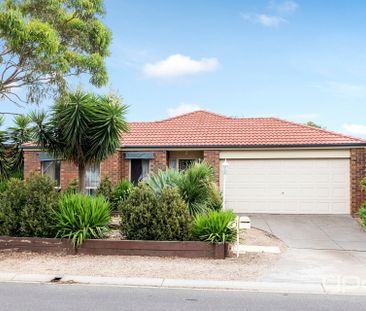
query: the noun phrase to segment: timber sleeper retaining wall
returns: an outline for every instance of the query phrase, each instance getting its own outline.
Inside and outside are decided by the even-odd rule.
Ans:
[[[223,259],[228,256],[229,250],[229,244],[218,243],[214,244],[196,241],[150,241],[128,240],[106,240],[102,239],[96,240],[88,240],[82,245],[76,249],[71,245],[70,240],[50,238],[24,237],[20,237],[0,236],[0,250],[29,251],[43,253],[57,253],[76,254],[99,255],[150,256],[173,257],[198,258],[202,258]]]

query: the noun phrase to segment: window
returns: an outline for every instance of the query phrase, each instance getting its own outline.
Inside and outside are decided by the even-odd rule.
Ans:
[[[135,184],[144,179],[148,176],[149,170],[149,160],[143,159],[131,159],[131,182],[133,182]]]
[[[42,161],[41,164],[41,171],[42,175],[46,175],[50,177],[52,179],[56,181],[57,188],[58,187],[60,187],[60,161],[53,160],[50,160],[46,161]]]
[[[179,159],[178,166],[180,171],[186,170],[191,164],[195,162],[195,159]]]
[[[97,163],[95,164],[91,164],[86,167],[85,176],[85,188],[88,194],[91,195],[95,194],[96,191],[100,183],[100,165],[101,164]]]

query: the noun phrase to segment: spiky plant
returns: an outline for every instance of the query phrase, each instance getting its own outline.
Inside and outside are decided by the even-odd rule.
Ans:
[[[226,211],[211,211],[206,214],[200,214],[196,216],[194,222],[192,232],[193,237],[199,240],[214,243],[232,242],[236,240],[237,234],[237,230],[235,226],[236,215],[230,210]]]
[[[108,203],[103,196],[92,197],[80,194],[70,194],[62,196],[58,208],[54,210],[55,229],[57,230],[57,236],[63,238],[67,238],[71,240],[72,244],[76,247],[80,246],[86,239],[95,239],[102,238],[109,230],[108,225],[110,221],[110,208]]]
[[[79,90],[78,91],[69,93],[66,99],[59,99],[51,109],[52,113],[49,119],[45,113],[33,113],[31,116],[34,126],[35,139],[40,146],[44,148],[55,157],[74,162],[78,167],[79,192],[85,192],[85,177],[86,165],[91,164],[98,163],[114,153],[120,145],[120,137],[122,132],[127,132],[128,126],[125,117],[127,107],[121,104],[120,98],[114,95],[97,95]]]

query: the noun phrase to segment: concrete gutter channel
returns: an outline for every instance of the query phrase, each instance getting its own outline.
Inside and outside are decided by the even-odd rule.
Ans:
[[[201,280],[181,279],[145,278],[123,278],[109,277],[87,276],[69,275],[59,276],[39,274],[0,273],[0,282],[34,283],[41,284],[80,285],[110,286],[133,287],[160,288],[185,289],[210,290],[228,290],[254,292],[281,293],[293,293],[343,295],[366,295],[366,282],[362,284],[341,284],[305,283],[277,282],[256,282],[234,281]]]

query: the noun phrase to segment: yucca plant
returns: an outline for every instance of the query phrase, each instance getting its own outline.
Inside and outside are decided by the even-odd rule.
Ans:
[[[76,247],[80,246],[86,239],[95,239],[102,238],[109,230],[108,225],[110,221],[110,208],[108,203],[103,196],[92,197],[84,195],[78,193],[65,195],[61,198],[58,209],[54,210],[55,228],[57,231],[57,237],[66,238],[70,239],[73,245]]]
[[[214,191],[214,172],[212,167],[205,162],[196,162],[189,166],[189,168],[182,173],[182,177],[178,179],[177,186],[178,184],[179,191],[183,199],[187,204],[191,215],[195,216],[194,215],[207,212],[210,208],[212,196],[212,191]]]
[[[202,241],[206,241],[211,243],[215,243],[234,242],[237,236],[237,230],[235,226],[236,215],[230,210],[226,211],[211,211],[206,214],[200,214],[196,216],[193,226],[192,233],[193,237],[197,239]]]
[[[171,169],[168,169],[164,171],[160,170],[156,173],[149,176],[150,177],[146,180],[146,184],[157,194],[161,194],[163,189],[166,187],[177,187],[177,184],[179,184],[179,179],[181,179],[182,175],[179,171]]]

